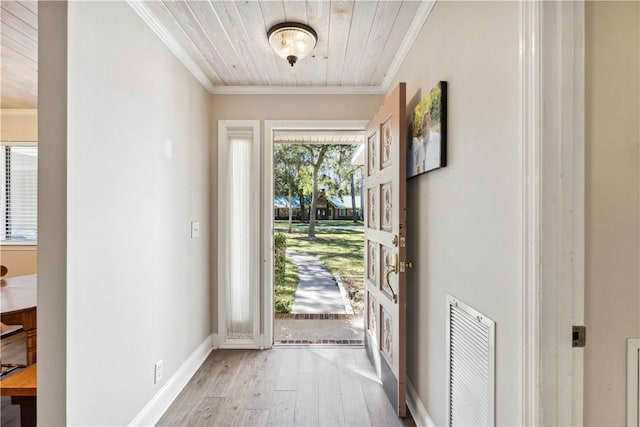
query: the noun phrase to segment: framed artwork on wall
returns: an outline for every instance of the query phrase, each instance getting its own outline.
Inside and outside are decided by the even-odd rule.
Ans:
[[[446,150],[447,130],[447,82],[441,81],[435,86],[429,92],[413,110],[411,118],[411,129],[407,152],[407,179],[446,166],[447,162]]]

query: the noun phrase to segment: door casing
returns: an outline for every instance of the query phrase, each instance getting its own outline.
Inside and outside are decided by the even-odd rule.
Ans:
[[[520,44],[522,155],[522,263],[523,267],[522,300],[523,371],[522,376],[522,425],[583,425],[583,370],[584,348],[571,348],[571,326],[584,324],[585,190],[585,122],[584,1],[570,2],[520,2]]]
[[[274,325],[274,282],[273,278],[274,260],[273,250],[274,244],[273,200],[274,196],[273,183],[273,145],[273,132],[277,130],[355,130],[364,132],[368,120],[264,120],[262,160],[262,189],[261,193],[262,201],[262,224],[261,243],[262,251],[261,255],[262,263],[261,275],[262,279],[262,299],[263,303],[262,312],[262,348],[268,348],[272,347],[274,339],[273,329]]]
[[[226,280],[227,259],[228,255],[224,249],[218,251],[218,303],[218,333],[214,345],[221,348],[249,348],[253,349],[261,347],[260,322],[260,300],[257,291],[261,282],[259,274],[252,274],[251,292],[252,320],[252,338],[243,340],[227,340],[226,317],[227,311],[225,294],[226,288],[224,284]],[[231,133],[239,131],[247,132],[252,140],[251,156],[250,160],[254,170],[258,169],[260,164],[260,129],[258,120],[219,120],[218,125],[218,145],[219,149],[218,170],[218,201],[221,206],[225,205],[226,186],[228,177],[226,171],[226,155],[228,148],[228,138]],[[227,241],[226,237],[227,227],[226,209],[222,209],[219,213],[217,226],[218,232],[218,241],[225,245]],[[259,224],[249,224],[251,245],[253,247],[259,246],[258,241],[261,234]],[[250,258],[256,262],[260,259],[259,250],[252,249]],[[251,178],[251,185],[258,187],[260,175],[255,173]],[[252,206],[259,206],[259,202]]]

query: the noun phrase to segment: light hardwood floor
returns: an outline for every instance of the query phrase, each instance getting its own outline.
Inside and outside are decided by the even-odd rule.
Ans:
[[[216,350],[211,354],[159,422],[159,426],[396,426],[415,425],[410,418],[402,420],[396,416],[362,348],[329,348],[319,347],[287,348],[280,347],[265,351],[245,350]]]
[[[303,348],[280,347],[264,351],[242,350],[216,350],[211,354],[159,422],[160,426],[364,426],[416,426],[410,418],[400,419],[396,416],[362,348],[312,346]],[[23,332],[2,340],[2,359],[25,363],[25,337]],[[3,397],[0,417],[2,427],[19,427],[19,406],[11,405],[9,397]]]

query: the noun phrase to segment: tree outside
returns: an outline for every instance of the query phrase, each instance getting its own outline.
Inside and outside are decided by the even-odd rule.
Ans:
[[[286,225],[286,232],[278,235],[278,241],[287,240],[278,245],[279,257],[283,255],[283,243],[288,250],[314,255],[325,265],[332,275],[342,277],[354,307],[361,305],[364,268],[364,229],[360,221],[362,213],[355,208],[360,200],[363,180],[362,166],[352,165],[351,160],[357,146],[352,145],[305,144],[285,143],[274,146],[274,192],[280,200],[287,200],[288,219],[279,221],[277,225]],[[276,312],[283,313],[289,312],[295,291],[295,285],[292,281],[297,281],[297,268],[290,258],[285,256],[283,261],[279,261],[276,277]],[[351,206],[350,218],[326,221],[317,217],[319,201],[342,200],[345,206]],[[353,229],[343,229],[349,225],[357,227]],[[322,224],[320,230],[315,227]],[[294,216],[297,220],[294,227]]]
[[[299,207],[300,220],[308,223],[307,237],[312,240],[316,238],[317,209],[319,196],[324,195],[330,199],[336,197],[342,199],[348,196],[351,200],[352,214],[352,222],[358,222],[360,213],[355,208],[357,199],[361,199],[362,176],[362,166],[350,164],[357,145],[321,144],[303,144],[287,143],[274,146],[274,186],[276,195],[285,196],[289,202],[289,223],[287,231],[291,232],[293,220],[293,199]],[[310,201],[307,218],[306,200]]]

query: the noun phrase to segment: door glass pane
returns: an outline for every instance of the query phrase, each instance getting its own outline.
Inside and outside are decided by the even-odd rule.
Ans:
[[[252,195],[250,185],[252,171],[251,164],[251,139],[240,137],[231,137],[229,147],[229,170],[227,194],[229,199],[227,205],[227,216],[228,221],[227,246],[229,252],[227,258],[227,277],[225,281],[227,299],[226,304],[227,308],[226,325],[228,339],[251,339],[253,334],[251,287],[251,269],[246,266],[254,266],[254,260],[250,259],[253,252],[251,248],[252,243],[251,234],[251,199]]]

